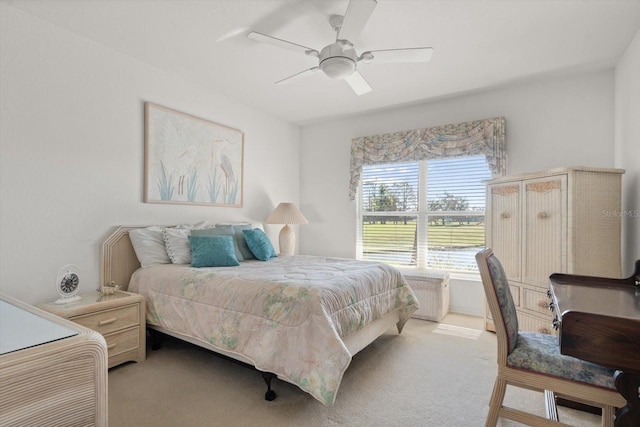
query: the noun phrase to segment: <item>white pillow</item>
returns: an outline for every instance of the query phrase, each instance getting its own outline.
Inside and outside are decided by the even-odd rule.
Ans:
[[[188,238],[191,233],[191,229],[181,229],[165,228],[162,232],[167,254],[172,263],[177,264],[191,264],[191,247]]]
[[[137,257],[142,267],[145,268],[154,264],[165,264],[172,263],[165,248],[165,244],[162,233],[163,227],[156,226],[152,226],[147,228],[135,229],[130,230],[128,234]]]

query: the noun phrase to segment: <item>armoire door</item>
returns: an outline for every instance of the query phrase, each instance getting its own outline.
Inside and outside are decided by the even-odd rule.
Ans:
[[[510,281],[521,282],[521,213],[520,209],[521,201],[521,187],[519,182],[489,186],[488,191],[489,202],[488,207],[490,211],[487,225],[488,239],[488,245],[501,262],[507,277]]]
[[[524,196],[523,201],[523,222],[522,273],[522,282],[537,287],[548,287],[548,277],[553,273],[565,272],[567,253],[567,175],[559,175],[545,178],[524,180],[523,185]]]

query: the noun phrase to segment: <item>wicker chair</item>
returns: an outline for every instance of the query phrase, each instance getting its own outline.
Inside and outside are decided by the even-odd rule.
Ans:
[[[614,371],[573,357],[561,355],[559,351],[558,338],[552,335],[522,331],[518,331],[518,322],[514,304],[502,265],[490,248],[478,253],[476,257],[490,311],[494,320],[498,345],[497,359],[498,372],[490,402],[490,407],[485,426],[496,426],[499,416],[532,426],[550,426],[565,425],[558,421],[555,400],[556,395],[578,402],[602,408],[602,426],[613,427],[615,407],[623,407],[627,403],[615,389],[613,379]],[[507,385],[545,392],[547,407],[547,418],[502,405]]]

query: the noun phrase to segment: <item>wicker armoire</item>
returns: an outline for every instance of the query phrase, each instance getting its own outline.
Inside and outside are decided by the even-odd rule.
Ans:
[[[562,273],[619,278],[621,273],[621,178],[625,170],[586,167],[569,167],[494,179],[487,183],[486,223],[486,244],[500,260],[510,283],[510,288],[516,307],[520,330],[553,333],[552,318],[547,293],[549,276],[553,273]],[[486,330],[494,330],[493,320],[487,308],[485,320]]]

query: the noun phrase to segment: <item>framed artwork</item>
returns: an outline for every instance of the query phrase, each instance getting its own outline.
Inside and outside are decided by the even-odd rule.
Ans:
[[[244,135],[241,131],[148,102],[145,102],[145,170],[144,203],[191,204],[242,207],[243,171],[243,155]]]

